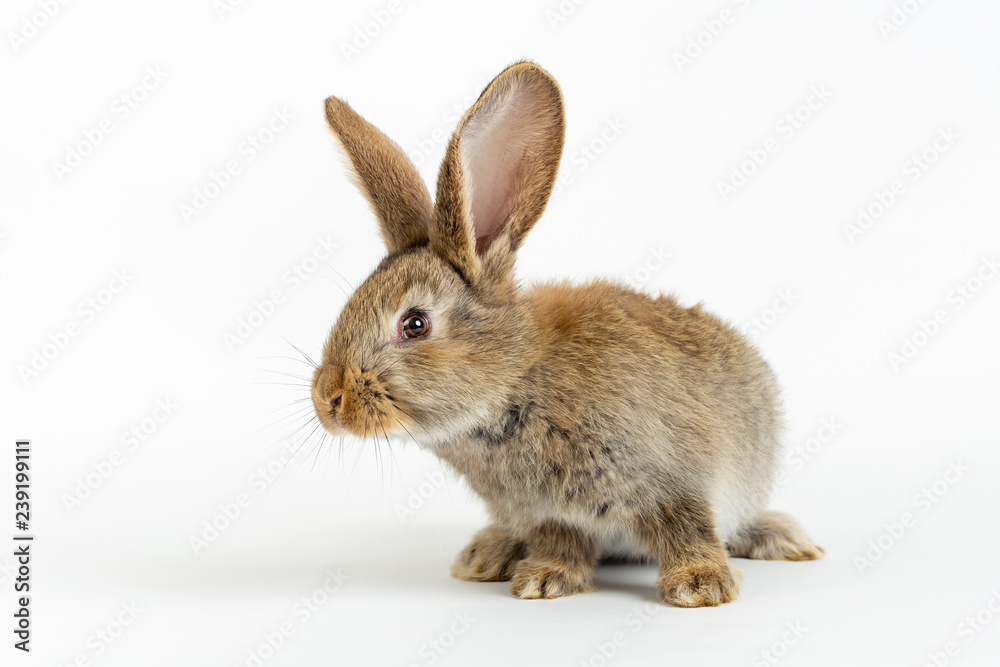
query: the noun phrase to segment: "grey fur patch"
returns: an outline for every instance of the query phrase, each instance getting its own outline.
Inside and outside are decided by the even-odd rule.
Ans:
[[[478,427],[471,432],[471,437],[482,442],[490,447],[501,447],[519,438],[525,431],[536,407],[534,402],[529,401],[523,405],[515,403],[508,405],[499,424],[488,427]]]

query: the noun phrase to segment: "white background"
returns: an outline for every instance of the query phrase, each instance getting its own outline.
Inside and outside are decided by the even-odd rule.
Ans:
[[[62,4],[46,19],[41,1],[9,0],[3,10],[0,184],[1,439],[4,444],[3,539],[13,532],[13,439],[33,440],[33,652],[12,650],[12,548],[1,549],[3,665],[254,665],[312,665],[677,664],[888,665],[994,665],[1000,650],[1000,564],[997,401],[999,280],[990,266],[1000,251],[1000,50],[996,35],[1000,6],[988,1],[909,2],[890,32],[895,0],[715,2],[563,2],[512,2],[403,1],[383,28],[388,3],[247,2],[223,13],[209,0],[157,4],[101,1]],[[370,212],[348,177],[321,113],[325,96],[339,94],[418,159],[431,183],[457,116],[501,68],[526,57],[550,70],[563,86],[569,123],[561,189],[522,250],[517,271],[525,280],[606,275],[705,306],[750,331],[786,389],[791,459],[773,504],[798,516],[829,555],[814,563],[738,561],[746,577],[739,600],[720,608],[689,610],[655,606],[655,567],[602,568],[598,593],[545,602],[514,600],[507,584],[472,584],[448,578],[448,564],[485,520],[481,504],[428,454],[409,444],[349,443],[345,450],[292,437],[306,394],[294,344],[315,357],[350,288],[364,279],[383,253]],[[901,194],[853,238],[846,229],[896,181]],[[260,485],[257,471],[280,459],[286,443],[302,448],[273,483]],[[213,521],[228,526],[196,553],[191,543]],[[753,171],[725,200],[718,189],[736,170]],[[235,347],[225,340],[247,318],[260,325]],[[776,149],[761,166],[743,163],[771,138]],[[222,189],[209,186],[231,160],[240,170]],[[264,642],[284,625],[294,631],[274,652]],[[158,399],[178,405],[160,424],[152,421]],[[243,494],[250,500],[234,520],[220,514]],[[207,189],[212,196],[195,216],[182,214]],[[321,592],[329,570],[343,580],[334,594]],[[295,118],[268,135],[275,110]],[[781,122],[790,113],[801,119],[793,133]],[[134,602],[141,610],[134,620],[119,610]],[[307,616],[300,600],[321,600]]]

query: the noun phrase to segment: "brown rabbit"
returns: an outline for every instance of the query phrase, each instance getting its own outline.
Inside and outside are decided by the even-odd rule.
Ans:
[[[699,307],[685,308],[668,295],[655,298],[606,281],[546,284],[522,290],[513,279],[514,255],[543,211],[555,181],[565,138],[561,89],[545,70],[523,61],[501,72],[462,118],[448,146],[439,175],[436,203],[401,149],[339,99],[326,99],[326,118],[352,162],[359,186],[376,214],[389,254],[346,303],[325,345],[311,390],[320,423],[333,434],[408,434],[452,466],[486,502],[494,522],[475,536],[452,567],[453,576],[472,581],[513,581],[513,593],[523,598],[551,598],[592,590],[596,562],[606,556],[658,562],[660,593],[667,602],[684,607],[714,606],[737,597],[740,575],[726,556],[794,560],[818,559],[822,553],[792,517],[764,510],[779,461],[781,420],[779,391],[770,369],[742,334]]]

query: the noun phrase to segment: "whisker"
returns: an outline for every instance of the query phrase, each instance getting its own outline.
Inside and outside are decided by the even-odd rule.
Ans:
[[[244,463],[253,459],[261,455],[276,446],[281,444],[283,439],[268,445],[257,451],[252,453],[244,459]]]
[[[403,358],[402,356],[393,362],[379,373],[376,378],[380,380],[384,374],[396,364],[400,362]]]
[[[314,472],[317,461],[318,463],[319,456],[322,450],[322,446],[324,441],[324,437],[321,437],[318,442],[315,448],[316,452],[316,455],[313,461],[313,463],[310,469],[311,474]]]
[[[268,412],[263,415],[265,417],[269,416],[281,410],[296,407],[295,404],[304,401],[309,401],[313,398],[309,396],[291,400],[293,401],[290,404],[278,407]]]
[[[318,273],[313,275],[318,275],[329,280],[338,286],[347,298],[349,299],[351,295],[344,286],[340,283],[327,276]],[[336,273],[340,273],[335,269],[328,263],[324,261],[324,263]]]
[[[284,372],[270,369],[263,369],[262,367],[261,371],[270,373],[279,374],[288,377],[302,380],[306,382],[312,382],[311,378],[304,376]]]
[[[323,263],[329,268],[347,284],[352,290],[356,291],[356,286],[350,283],[351,282],[345,278],[334,266],[324,259]],[[345,293],[349,298],[350,296],[345,289]]]
[[[388,437],[384,427],[381,413],[378,417],[379,426],[388,445]],[[384,471],[380,471],[380,488],[384,494]],[[376,432],[376,440],[377,446],[380,450],[381,443]],[[392,468],[390,465],[390,489],[392,482]],[[390,447],[390,454],[391,452],[391,444]]]
[[[275,426],[286,419],[294,418],[305,421],[302,423],[290,433],[282,438],[282,440],[292,440],[296,434],[308,425],[312,420],[308,418],[308,414],[304,414],[301,410],[300,412],[281,418],[270,424],[261,427],[247,434],[247,437],[252,436]],[[248,461],[259,456],[279,443],[273,443],[249,455],[244,461]],[[296,422],[293,422],[285,426],[294,426]]]
[[[363,447],[358,447],[358,454],[352,467],[350,475],[353,477],[355,471],[360,460],[361,456],[364,452]]]
[[[318,425],[321,425],[317,415],[313,415],[308,419],[294,431],[288,436],[289,438],[298,436],[300,432],[315,420]]]
[[[332,456],[332,451],[328,451],[326,464],[323,469],[322,482],[325,485],[327,474],[330,468],[330,459]],[[329,432],[324,432],[323,437],[323,444],[325,445],[328,438],[332,438]],[[332,445],[332,439],[331,442]]]
[[[414,416],[406,410],[397,405],[393,402],[393,407],[397,410],[410,418],[415,423],[419,423]]]
[[[298,347],[291,343],[288,339],[283,337],[284,340],[290,345],[311,364],[314,368],[318,368],[320,366],[312,358]]]
[[[294,420],[291,422],[295,424],[295,420],[307,417],[314,410],[312,405],[308,405],[306,406],[300,406],[298,410],[275,420],[263,426],[252,433],[254,435],[260,432],[274,427],[288,420]],[[290,426],[292,424],[286,424]]]
[[[328,276],[324,275],[320,273],[311,274],[328,280],[339,287],[343,292],[344,290],[345,295],[349,298],[350,296],[340,283],[337,282]]]
[[[380,483],[380,491],[384,494],[384,475],[382,471],[381,450],[381,443],[378,437],[377,430],[373,436],[374,446],[373,452],[375,457],[376,466],[376,470]]]
[[[267,360],[280,359],[289,360],[308,365],[310,365],[309,362],[301,358],[297,357],[282,355],[270,355],[272,356],[258,357],[248,357],[248,359],[252,359],[260,361]]]
[[[308,432],[307,436],[303,439],[303,443],[307,444],[310,443],[317,430],[323,425],[317,421],[317,423],[313,429]],[[302,463],[308,460],[314,450],[314,447],[307,447]],[[302,465],[300,462],[300,467]]]
[[[414,442],[416,442],[416,439],[414,437],[405,426],[398,418],[395,418],[396,423],[403,429]]]
[[[292,454],[281,466],[277,472],[274,476],[275,481],[279,477],[288,464],[292,461],[301,450],[304,445],[306,441],[302,441],[297,445],[293,445]]]
[[[387,444],[389,451],[391,464],[390,467],[390,489],[392,486],[392,467],[395,467],[397,472],[399,473],[401,488],[402,490],[403,475],[402,471],[398,464],[398,462],[395,457],[391,442],[383,424],[382,428],[384,436],[385,434]],[[397,423],[399,423],[397,418]]]

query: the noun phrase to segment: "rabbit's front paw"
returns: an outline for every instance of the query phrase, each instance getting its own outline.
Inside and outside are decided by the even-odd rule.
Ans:
[[[512,578],[514,567],[524,556],[524,543],[501,530],[491,526],[480,531],[460,554],[450,569],[453,577],[468,581],[507,581]]]
[[[659,593],[666,602],[679,607],[696,607],[715,606],[732,601],[737,597],[741,575],[740,571],[727,563],[709,562],[702,564],[683,566],[660,574],[658,585]]]
[[[549,599],[597,590],[591,585],[592,568],[554,560],[528,559],[518,562],[513,573],[512,593],[523,599]]]

